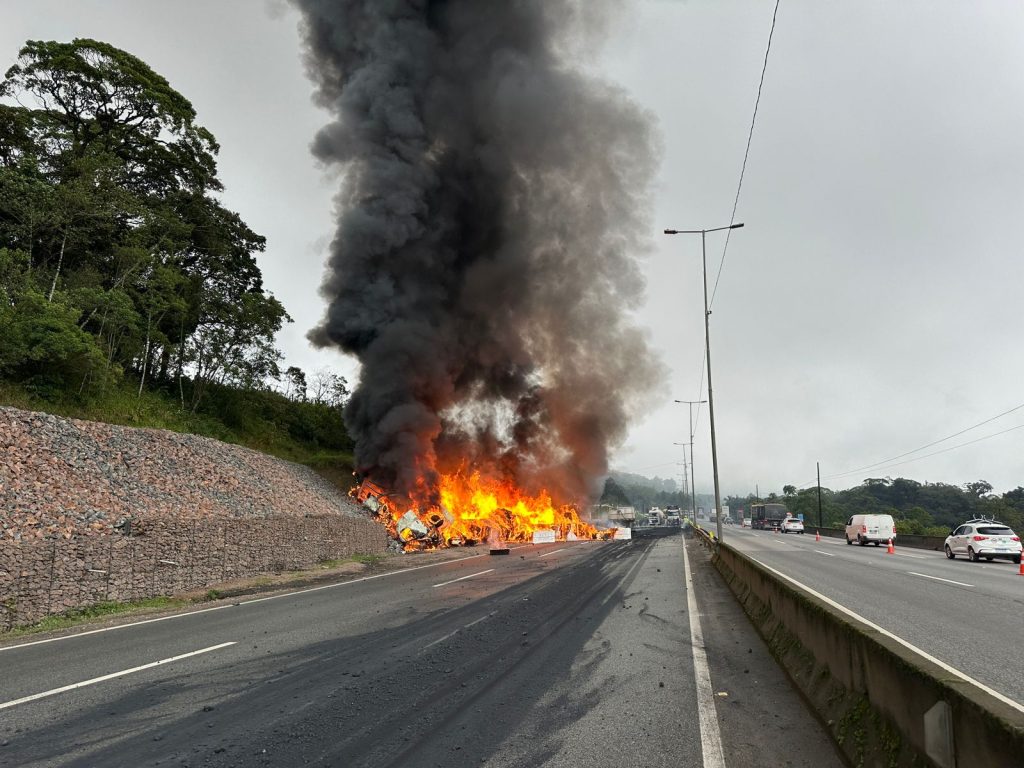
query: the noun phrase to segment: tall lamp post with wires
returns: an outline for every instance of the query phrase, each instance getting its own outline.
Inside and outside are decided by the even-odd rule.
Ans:
[[[689,408],[689,431],[691,496],[693,520],[695,524],[697,519],[695,497],[695,485],[693,463],[694,465],[694,453],[693,449],[694,435],[693,415],[692,411],[693,405],[705,404],[707,400],[693,401],[677,400],[674,402],[688,404]],[[675,443],[675,445],[686,445],[682,443]]]
[[[723,534],[722,525],[721,502],[717,456],[712,380],[709,322],[710,312],[708,304],[706,261],[706,233],[736,229],[744,227],[744,223],[735,223],[728,226],[708,229],[694,230],[683,230],[665,229],[663,233],[667,235],[688,234],[700,234],[702,241],[702,262],[704,305],[706,361],[708,378],[708,400],[712,455],[716,517],[716,533],[718,541],[722,540]]]

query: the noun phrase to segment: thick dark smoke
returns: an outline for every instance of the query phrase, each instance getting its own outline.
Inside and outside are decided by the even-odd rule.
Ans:
[[[346,412],[359,470],[405,492],[433,485],[434,473],[465,459],[486,472],[502,472],[529,489],[544,484],[563,500],[583,499],[607,468],[608,450],[623,440],[631,410],[657,374],[644,337],[628,320],[644,288],[636,260],[648,246],[647,194],[656,154],[649,118],[618,89],[584,74],[572,60],[584,50],[606,3],[593,0],[293,0],[302,12],[308,70],[317,87],[317,98],[336,118],[314,138],[315,156],[344,170],[336,231],[322,292],[329,302],[325,317],[309,336],[319,346],[336,346],[359,357],[361,379]]]

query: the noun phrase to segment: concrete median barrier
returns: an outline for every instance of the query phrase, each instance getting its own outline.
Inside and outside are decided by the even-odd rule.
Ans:
[[[773,653],[812,706],[852,765],[865,767],[936,766],[940,768],[1019,768],[1024,765],[1024,707],[958,674],[953,669],[898,640],[883,629],[851,615],[825,597],[809,591],[726,544],[710,545],[715,547],[714,563]]]

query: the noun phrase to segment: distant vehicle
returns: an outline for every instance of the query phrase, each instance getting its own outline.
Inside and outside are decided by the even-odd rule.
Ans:
[[[621,506],[615,508],[614,512],[608,517],[624,522],[631,522],[636,520],[636,511],[634,507],[630,506]]]
[[[790,515],[784,504],[774,503],[765,503],[751,505],[751,527],[756,530],[775,530],[779,528],[784,520]]]
[[[744,527],[748,528],[752,527],[752,520],[750,517],[747,517],[743,518],[741,527]]]
[[[859,543],[862,547],[872,542],[876,547],[896,538],[896,532],[895,523],[891,515],[883,514],[858,514],[853,516],[847,521],[845,533],[847,544]]]
[[[665,510],[665,524],[671,526],[679,526],[681,521],[681,511],[679,505],[668,505]]]
[[[974,519],[956,528],[945,540],[944,550],[948,559],[955,559],[956,555],[966,555],[970,561],[977,562],[982,558],[988,561],[995,559],[1008,559],[1017,564],[1021,564],[1022,548],[1021,540],[1011,528],[997,521],[984,519]]]
[[[660,525],[660,517],[656,514],[650,514],[648,517],[648,526],[656,526]]]
[[[789,517],[784,520],[781,525],[780,528],[781,533],[795,533],[804,534],[805,531],[803,522],[797,518]]]

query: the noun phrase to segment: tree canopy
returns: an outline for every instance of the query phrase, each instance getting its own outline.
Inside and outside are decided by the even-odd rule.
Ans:
[[[901,533],[944,535],[953,527],[972,517],[986,517],[1002,521],[1019,532],[1024,526],[1024,486],[1000,495],[992,494],[992,485],[983,480],[966,483],[963,487],[944,483],[923,483],[907,478],[867,478],[859,486],[838,491],[822,487],[821,496],[822,521],[826,527],[841,527],[850,516],[859,513],[880,513],[893,515]],[[818,519],[818,492],[816,487],[799,489],[786,484],[783,497],[775,500],[782,501],[793,514],[803,514],[806,520],[816,523]],[[731,504],[744,506],[754,502],[753,497],[728,499]]]
[[[193,105],[142,60],[105,42],[79,38],[71,42],[28,41],[0,84],[0,95],[16,105],[0,104],[0,325],[9,330],[0,337],[0,377],[22,382],[38,391],[76,391],[85,395],[132,375],[143,385],[176,383],[183,407],[195,411],[212,383],[252,388],[280,376],[275,335],[289,318],[280,302],[264,290],[256,255],[264,250],[266,241],[216,198],[223,185],[217,175],[218,144],[210,132],[197,123]]]

